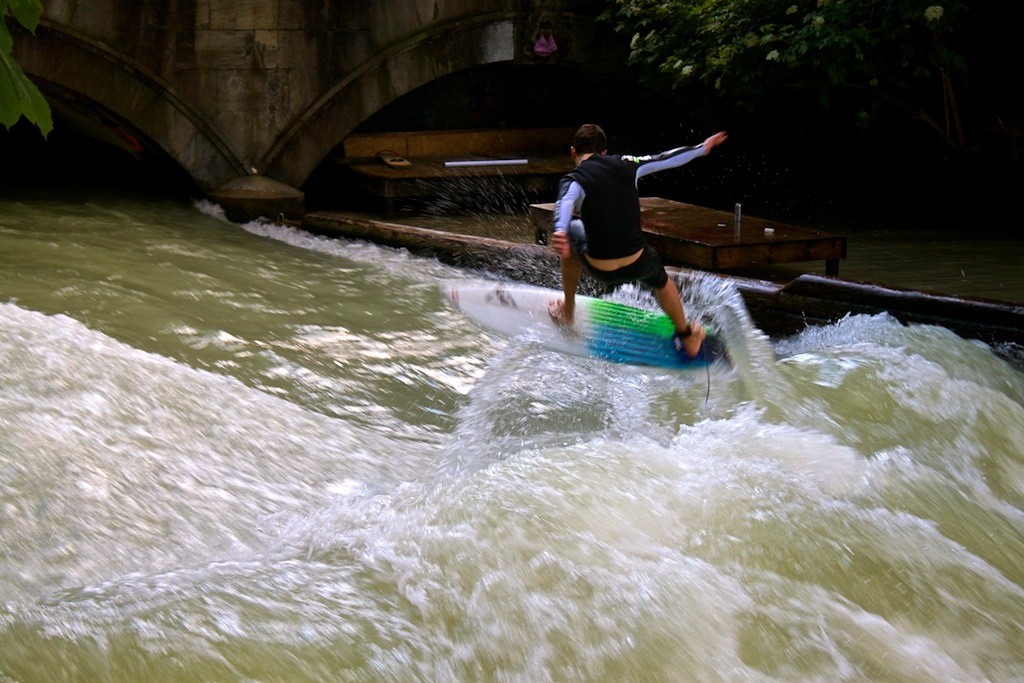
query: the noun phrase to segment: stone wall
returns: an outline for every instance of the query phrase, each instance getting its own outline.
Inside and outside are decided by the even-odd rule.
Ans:
[[[173,157],[207,190],[249,173],[265,174],[298,188],[325,155],[355,127],[395,99],[437,78],[482,64],[531,61],[525,50],[541,17],[555,23],[563,58],[593,68],[622,68],[621,51],[611,50],[602,29],[593,22],[601,4],[584,0],[541,3],[534,0],[174,0],[52,0],[46,3],[44,20],[36,36],[19,36],[15,55],[47,94],[121,136],[119,129]]]

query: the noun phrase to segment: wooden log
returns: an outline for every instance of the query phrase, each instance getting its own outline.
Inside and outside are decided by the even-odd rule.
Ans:
[[[391,247],[405,249],[416,255],[433,257],[446,264],[495,273],[514,279],[533,282],[542,286],[559,287],[560,277],[557,256],[544,246],[457,234],[424,228],[402,225],[334,212],[317,212],[306,215],[302,227],[311,232],[327,236],[364,240]]]
[[[971,299],[926,292],[892,288],[876,284],[846,281],[809,274],[804,274],[782,287],[779,294],[779,307],[795,307],[818,317],[834,320],[851,313],[874,314],[886,311],[902,322],[941,325],[963,336],[993,343],[1013,342],[1024,345],[1024,306],[980,299]]]

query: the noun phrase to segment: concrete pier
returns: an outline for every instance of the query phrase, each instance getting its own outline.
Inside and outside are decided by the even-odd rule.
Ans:
[[[209,193],[209,197],[223,208],[228,219],[235,222],[248,222],[261,216],[272,219],[300,220],[305,212],[304,192],[267,177],[252,175],[231,180]]]

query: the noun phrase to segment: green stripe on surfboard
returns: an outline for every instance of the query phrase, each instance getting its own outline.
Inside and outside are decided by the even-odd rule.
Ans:
[[[589,306],[590,319],[593,324],[602,325],[639,332],[659,337],[670,337],[675,329],[670,319],[665,314],[640,309],[620,303],[604,300],[592,300]]]

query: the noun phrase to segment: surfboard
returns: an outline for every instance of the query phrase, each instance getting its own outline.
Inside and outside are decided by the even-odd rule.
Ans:
[[[454,280],[441,283],[442,291],[457,309],[484,328],[507,337],[525,337],[546,347],[572,355],[597,358],[617,363],[680,370],[699,369],[719,361],[729,363],[727,348],[722,337],[706,327],[706,338],[697,357],[682,359],[676,354],[672,340],[674,326],[666,315],[616,302],[577,294],[575,320],[572,326],[560,326],[552,320],[548,311],[549,302],[562,299],[562,293],[553,289],[481,280]]]

